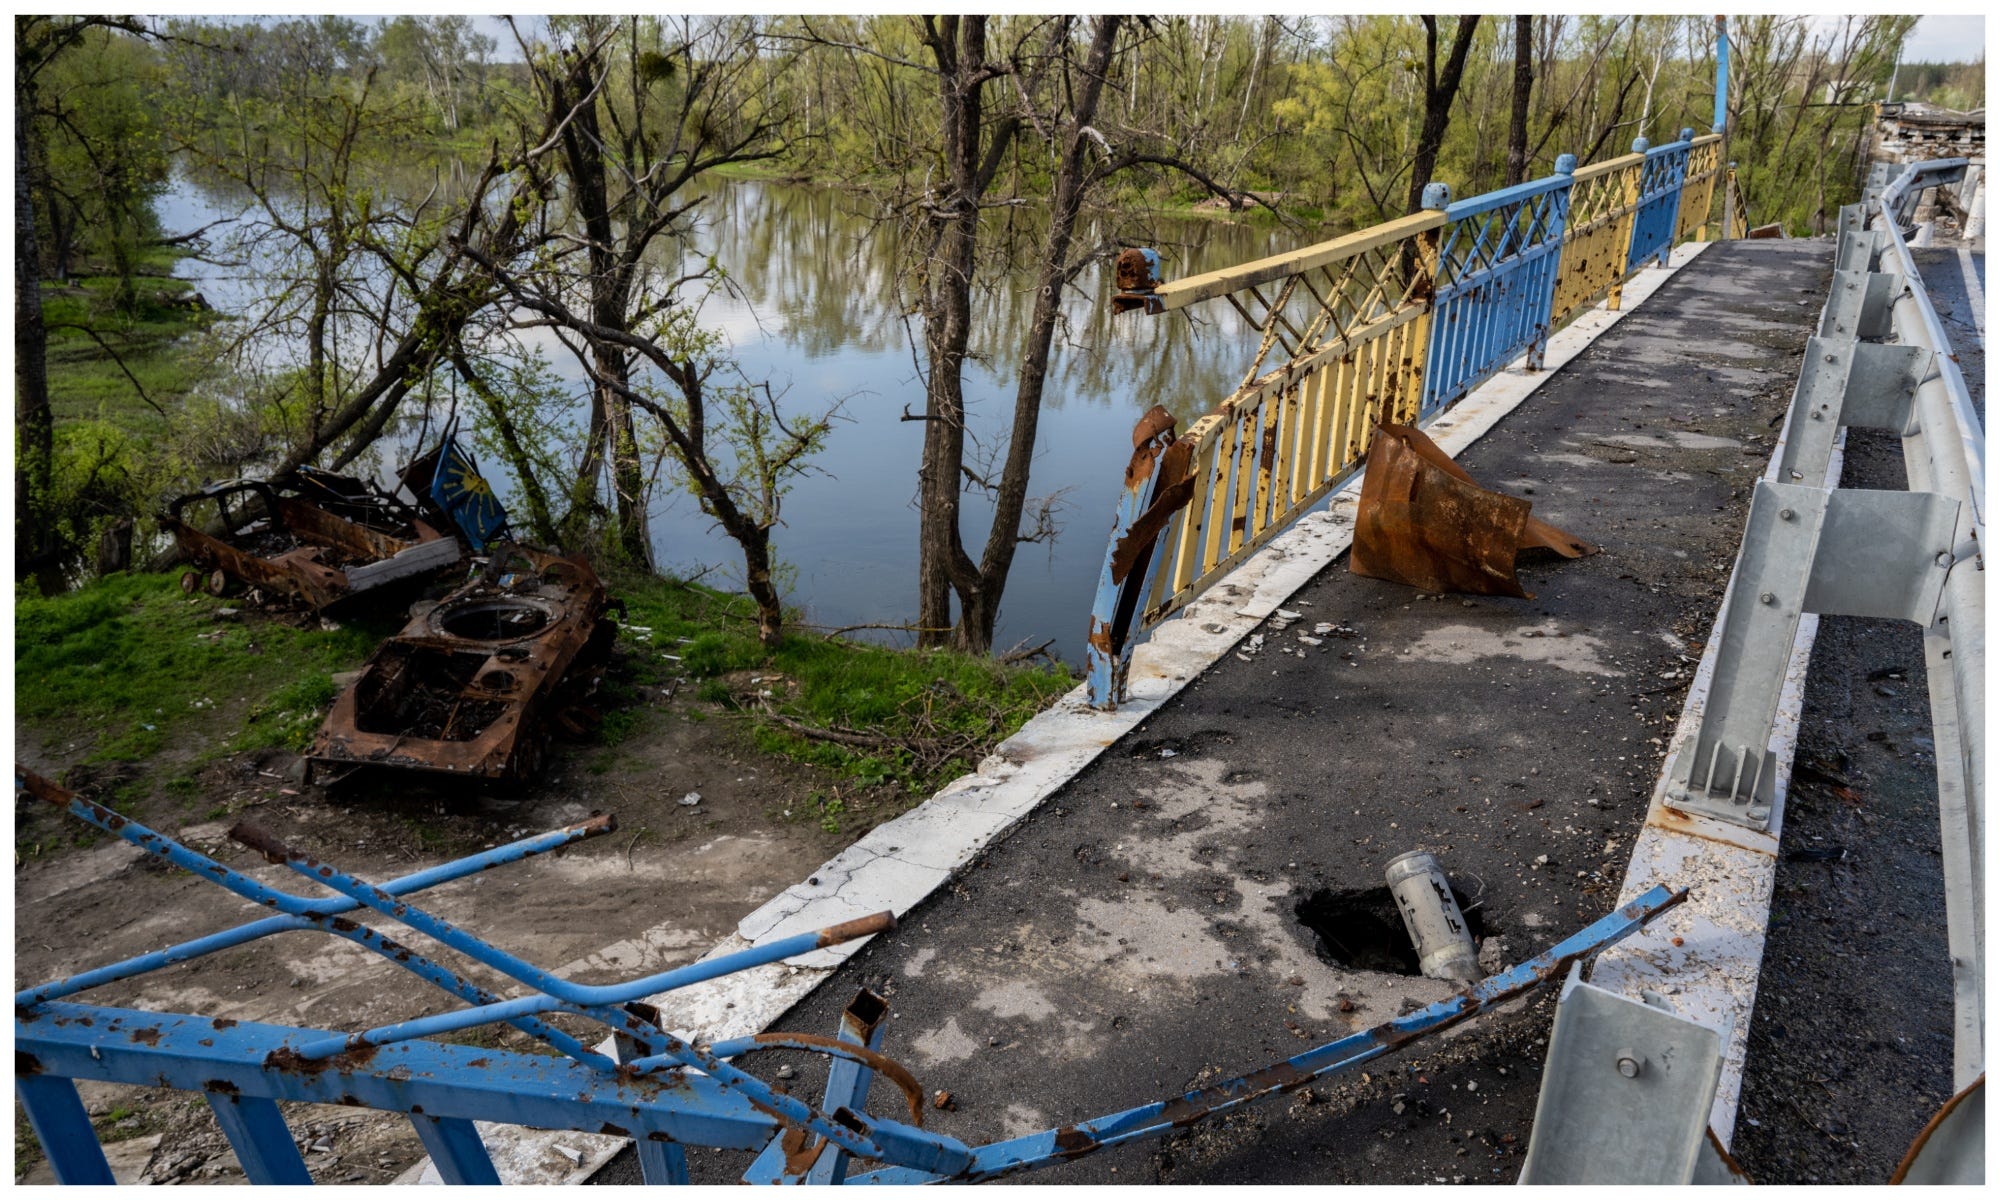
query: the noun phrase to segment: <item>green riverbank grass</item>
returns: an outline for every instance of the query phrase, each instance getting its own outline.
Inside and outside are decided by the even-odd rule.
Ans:
[[[344,623],[332,631],[244,612],[222,616],[232,605],[201,593],[192,599],[182,594],[177,574],[120,573],[59,596],[43,597],[17,588],[15,615],[15,712],[23,736],[37,737],[49,753],[89,764],[135,763],[188,772],[225,753],[270,747],[300,750],[307,745],[334,693],[332,674],[356,668],[392,626]]]
[[[634,681],[659,686],[683,676],[697,698],[748,715],[759,749],[825,767],[867,784],[897,783],[922,794],[975,767],[980,757],[1074,685],[1067,672],[1048,667],[1003,666],[990,659],[943,651],[902,650],[788,630],[777,649],[768,652],[755,639],[754,608],[746,597],[655,577],[637,576],[607,581],[628,610],[620,641],[635,662]],[[857,733],[876,745],[845,744],[801,736],[770,717],[771,713],[811,727]]]
[[[117,783],[99,798],[115,805],[159,791],[192,793],[192,776],[224,755],[276,748],[297,752],[306,749],[336,692],[332,676],[355,668],[403,622],[400,610],[324,629],[315,621],[268,615],[205,595],[183,596],[177,574],[120,573],[52,598],[17,588],[14,629],[17,738],[50,759],[97,768]],[[604,716],[598,739],[606,744],[643,736],[648,707],[634,703],[636,687],[680,685],[689,715],[740,719],[758,750],[824,767],[867,786],[890,784],[921,795],[975,766],[978,758],[1073,685],[1065,670],[1007,665],[948,651],[909,651],[790,632],[773,653],[757,643],[748,598],[658,577],[618,573],[607,583],[627,608],[619,639],[624,669],[608,673],[597,704]],[[807,726],[856,734],[867,744],[836,743],[799,735],[772,718],[773,713]]]
[[[147,398],[170,414],[200,377],[200,365],[175,346],[182,338],[211,324],[216,314],[193,305],[190,283],[170,276],[174,254],[155,250],[142,263],[135,282],[138,298],[131,311],[120,311],[112,301],[117,281],[110,275],[74,274],[68,286],[43,285],[43,315],[48,328],[47,359],[52,410],[58,427],[82,421],[103,421],[129,433],[149,434],[164,431],[169,419],[147,402]]]

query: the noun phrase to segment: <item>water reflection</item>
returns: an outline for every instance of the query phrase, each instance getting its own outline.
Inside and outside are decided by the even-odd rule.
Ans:
[[[843,399],[848,422],[838,425],[817,464],[825,473],[800,480],[785,503],[775,550],[792,572],[791,599],[821,626],[902,622],[914,618],[917,516],[912,503],[922,424],[901,420],[905,407],[921,412],[923,392],[909,341],[921,328],[898,308],[899,231],[856,194],[754,181],[709,184],[700,224],[678,253],[694,263],[712,256],[732,284],[704,302],[703,324],[724,333],[750,379],[769,379],[795,409],[816,411]],[[1236,386],[1257,351],[1257,335],[1226,305],[1201,306],[1195,315],[1113,317],[1100,299],[1110,284],[1109,262],[1087,268],[1066,297],[1039,432],[1031,492],[1063,495],[1064,534],[1051,546],[1024,546],[1014,566],[999,624],[999,644],[1056,637],[1058,652],[1077,661],[1133,423],[1150,404],[1162,403],[1186,423]],[[1010,420],[1016,362],[1032,311],[1030,260],[1044,231],[1038,212],[1019,208],[995,214],[989,240],[1019,245],[1022,263],[976,293],[974,355],[966,376],[970,434],[995,454]],[[1171,279],[1294,248],[1304,236],[1285,229],[1188,217],[1097,215],[1080,222],[1075,245],[1146,244],[1161,249]],[[713,579],[737,561],[733,547],[684,491],[664,487],[651,516],[659,561],[686,569],[716,563]],[[192,228],[231,199],[182,179],[165,211],[171,229]],[[965,506],[966,535],[976,557],[991,507],[976,491]],[[582,370],[559,354],[552,362],[581,389]]]

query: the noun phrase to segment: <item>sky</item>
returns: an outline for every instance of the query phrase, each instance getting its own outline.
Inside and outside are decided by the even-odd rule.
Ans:
[[[1923,62],[1971,61],[1982,56],[1985,42],[1985,17],[1975,15],[1927,15],[1922,17],[1912,35],[1906,40],[1902,57],[1906,61]]]

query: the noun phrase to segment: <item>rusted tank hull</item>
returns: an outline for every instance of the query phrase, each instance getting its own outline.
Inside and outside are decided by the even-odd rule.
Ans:
[[[1524,549],[1543,549],[1571,559],[1595,553],[1596,547],[1531,516],[1529,501],[1485,490],[1416,427],[1382,423],[1371,446],[1357,514],[1349,567],[1354,573],[1401,583],[1431,592],[1501,595],[1532,599],[1515,577],[1516,557]]]
[[[603,661],[616,634],[604,588],[586,561],[530,548],[501,544],[479,577],[418,616],[374,653],[353,686],[337,698],[308,755],[313,770],[323,775],[371,765],[498,781],[525,782],[540,773],[552,719],[583,675]]]

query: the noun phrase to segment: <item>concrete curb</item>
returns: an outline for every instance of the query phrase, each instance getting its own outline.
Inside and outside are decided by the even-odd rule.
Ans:
[[[1023,726],[979,766],[899,818],[879,826],[811,874],[746,917],[704,960],[886,909],[903,916],[1224,655],[1351,545],[1353,514],[1361,483],[1359,475],[1159,629],[1135,651],[1129,677],[1132,698],[1112,714],[1089,708],[1081,685]],[[705,1042],[759,1033],[804,998],[865,943],[861,940],[653,997],[669,1027]],[[1667,269],[1646,269],[1626,284],[1619,312],[1597,305],[1549,339],[1542,371],[1525,371],[1520,358],[1448,411],[1425,432],[1454,458],[1518,407],[1550,377],[1709,246],[1690,242],[1674,249]],[[585,1180],[628,1143],[625,1139],[482,1123],[481,1132],[504,1183],[567,1184]],[[443,1182],[426,1159],[397,1182]]]

